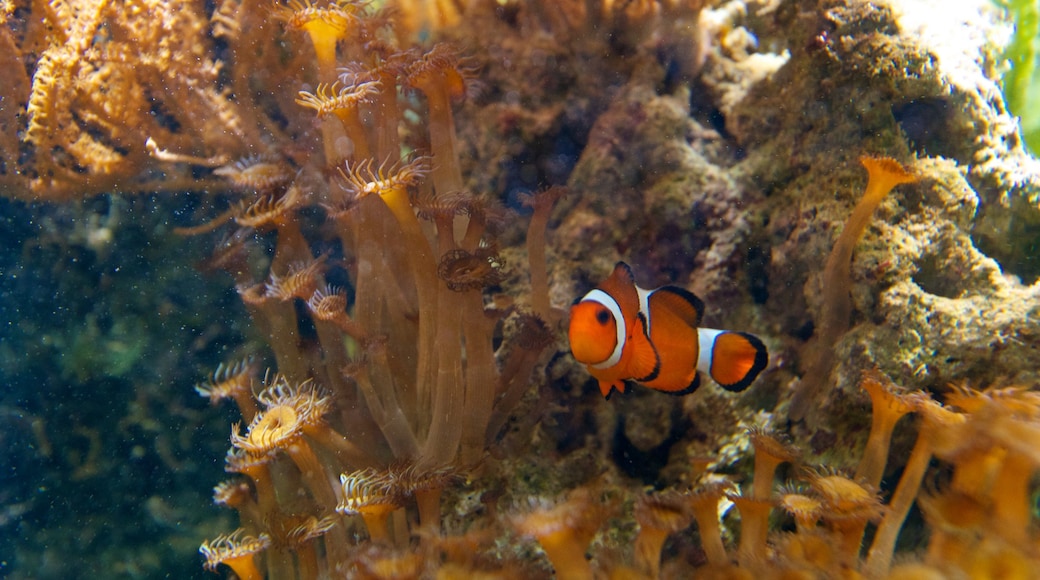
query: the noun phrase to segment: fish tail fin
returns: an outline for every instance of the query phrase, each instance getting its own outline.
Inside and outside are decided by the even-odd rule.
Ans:
[[[741,391],[748,387],[768,364],[768,355],[766,347],[756,336],[741,332],[723,331],[715,336],[711,352],[709,374],[719,385],[728,390],[736,392]]]

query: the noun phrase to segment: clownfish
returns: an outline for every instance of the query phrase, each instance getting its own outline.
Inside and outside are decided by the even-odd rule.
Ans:
[[[653,389],[676,395],[692,393],[700,384],[699,371],[706,373],[723,388],[739,392],[751,384],[768,363],[768,354],[761,340],[748,333],[699,328],[704,308],[703,302],[691,292],[674,285],[647,290],[636,285],[631,269],[625,262],[619,262],[610,277],[586,294],[571,307],[568,333],[572,354],[598,382],[603,396],[608,398],[615,388],[624,394],[626,380],[633,380]]]

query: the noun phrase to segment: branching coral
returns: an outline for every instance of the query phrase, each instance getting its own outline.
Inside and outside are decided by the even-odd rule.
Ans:
[[[238,105],[219,90],[220,63],[210,58],[206,18],[196,7],[168,1],[100,2],[85,0],[13,3],[33,15],[25,20],[38,23],[17,32],[5,22],[0,29],[7,66],[4,73],[14,81],[4,88],[5,108],[6,137],[0,144],[0,158],[8,168],[3,172],[4,194],[27,198],[60,200],[109,191],[196,189],[218,186],[216,181],[192,179],[181,164],[168,160],[182,153],[193,159],[234,157],[244,151],[242,145],[261,141]],[[25,74],[27,61],[32,63],[33,76],[30,89]],[[163,178],[152,173],[158,169],[169,172]]]

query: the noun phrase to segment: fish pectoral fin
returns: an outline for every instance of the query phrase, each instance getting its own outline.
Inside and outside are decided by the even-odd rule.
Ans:
[[[715,338],[711,361],[710,375],[719,385],[730,391],[741,391],[749,386],[768,363],[768,355],[765,345],[756,337],[747,333],[726,331],[721,333]]]
[[[681,319],[688,325],[694,328],[699,327],[704,311],[704,304],[696,295],[681,287],[668,285],[660,287],[653,291],[649,299],[651,303],[651,311],[658,307],[666,310]]]
[[[651,381],[657,377],[661,367],[659,354],[647,335],[645,317],[640,313],[637,318],[639,328],[632,335],[628,340],[629,356],[627,363],[627,374],[633,379],[640,382]]]

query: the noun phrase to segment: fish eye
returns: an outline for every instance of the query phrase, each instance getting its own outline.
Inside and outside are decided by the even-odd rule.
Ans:
[[[606,325],[610,320],[610,314],[608,310],[604,308],[599,308],[596,313],[596,318],[597,322],[601,325]]]

